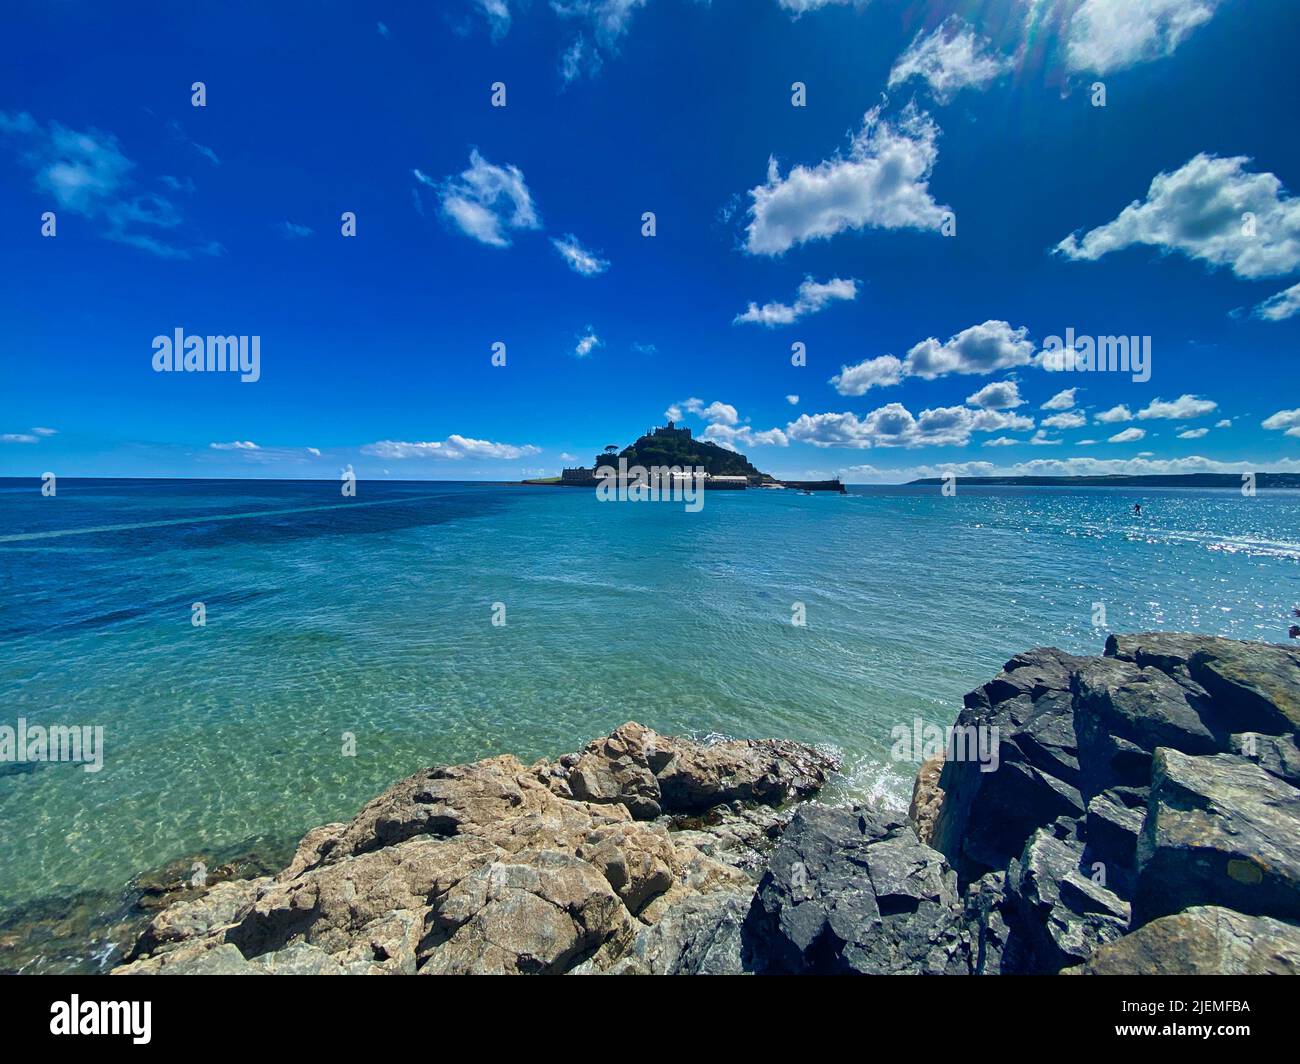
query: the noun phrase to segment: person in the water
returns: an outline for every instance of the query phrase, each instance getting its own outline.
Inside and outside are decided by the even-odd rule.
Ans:
[[[1139,515],[1141,514],[1141,503],[1135,503],[1133,510],[1134,514]]]

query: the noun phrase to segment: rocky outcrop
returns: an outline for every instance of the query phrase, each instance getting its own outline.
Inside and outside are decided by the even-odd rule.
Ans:
[[[908,819],[866,806],[809,802],[839,765],[826,751],[781,740],[703,742],[666,737],[631,722],[573,754],[527,766],[509,755],[415,774],[366,805],[353,820],[314,829],[279,873],[221,882],[157,912],[120,973],[964,974],[1297,972],[1300,967],[1300,651],[1179,633],[1111,637],[1103,657],[1082,657],[1047,648],[1016,655],[998,676],[966,696],[945,755],[923,764]]]
[[[1068,969],[1064,974],[1192,974],[1281,974],[1300,975],[1300,927],[1266,917],[1253,917],[1219,907],[1200,906],[1154,920],[1116,942],[1101,947],[1082,965]]]
[[[942,793],[938,810],[926,807],[934,845],[951,861],[965,890],[969,914],[992,896],[1006,933],[992,935],[999,971],[1213,970],[1211,956],[1219,949],[1225,970],[1277,970],[1268,935],[1292,934],[1300,921],[1300,749],[1296,748],[1297,707],[1300,706],[1300,651],[1275,645],[1175,633],[1111,636],[1102,657],[1075,657],[1050,648],[1016,655],[996,678],[967,696],[956,727],[996,729],[997,770],[954,756],[951,744],[938,785]],[[985,938],[1001,924],[984,922]]]
[[[228,881],[156,915],[117,974],[216,972],[270,973],[559,973],[578,970],[711,971],[743,969],[739,930],[754,890],[753,853],[772,846],[785,819],[775,811],[763,816],[753,806],[802,798],[816,791],[839,765],[832,755],[794,743],[779,741],[701,743],[667,738],[631,722],[577,754],[527,767],[511,755],[414,774],[366,805],[352,821],[318,827],[303,839],[288,866],[274,876]],[[667,814],[683,816],[716,807],[682,831]]]
[[[970,941],[962,915],[955,874],[938,852],[921,843],[909,822],[861,808],[840,809],[812,805],[798,811],[786,831],[759,886],[752,921],[755,947],[767,969],[814,974],[968,974],[971,969]]]

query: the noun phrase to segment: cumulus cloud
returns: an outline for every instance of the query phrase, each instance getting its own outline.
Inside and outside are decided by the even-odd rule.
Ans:
[[[1211,19],[1221,0],[1085,0],[1072,15],[1066,34],[1066,58],[1070,68],[1104,74],[1170,55],[1194,29]]]
[[[951,462],[887,469],[861,464],[841,468],[837,471],[847,483],[899,483],[922,478],[935,478],[949,472],[959,477],[1000,476],[1089,476],[1112,475],[1160,475],[1190,473],[1300,472],[1300,459],[1285,459],[1266,462],[1213,460],[1202,456],[1193,456],[1165,459],[1135,457],[1131,458],[1102,459],[1080,456],[1043,458],[1002,466],[986,461]]]
[[[760,306],[750,301],[747,310],[735,316],[733,323],[753,323],[772,327],[793,323],[806,315],[818,312],[834,301],[853,301],[858,295],[858,282],[853,279],[832,278],[824,282],[814,281],[810,275],[799,286],[794,302],[790,304],[774,302]]]
[[[1010,409],[1024,404],[1025,400],[1019,394],[1017,381],[1011,380],[990,383],[966,398],[967,404],[987,409],[1000,410]]]
[[[953,15],[930,34],[918,33],[908,48],[896,61],[889,75],[888,86],[892,88],[916,76],[927,81],[936,100],[945,104],[961,89],[967,87],[981,88],[1012,67],[1013,61],[991,53],[988,40],[977,35],[973,28],[961,19]]]
[[[983,375],[1028,364],[1032,359],[1034,345],[1028,340],[1026,327],[1012,328],[1006,321],[990,320],[963,330],[944,341],[931,337],[913,346],[902,361],[892,355],[879,356],[851,366],[843,366],[840,373],[829,380],[841,395],[860,396],[872,388],[896,385],[908,376],[931,380],[951,374],[968,375]]]
[[[53,121],[43,125],[28,112],[0,112],[0,134],[17,147],[19,163],[32,174],[35,188],[50,198],[54,207],[92,220],[100,226],[102,237],[169,259],[187,259],[196,254],[220,254],[220,245],[197,243],[180,235],[185,229],[185,217],[173,201],[157,193],[141,189],[132,175],[136,167],[113,134],[93,129],[78,132]]]
[[[574,235],[567,234],[562,238],[552,238],[552,243],[566,263],[573,271],[583,276],[593,276],[601,274],[608,270],[610,263],[595,253],[585,249]]]
[[[906,375],[930,380],[950,374],[985,374],[1028,364],[1033,354],[1033,344],[1028,340],[1025,326],[1013,330],[1006,321],[991,320],[963,330],[942,343],[934,337],[924,340],[908,351],[905,366]]]
[[[802,415],[786,427],[786,433],[791,439],[818,447],[870,448],[875,447],[916,447],[932,445],[967,445],[973,432],[1015,431],[1033,428],[1033,420],[1016,414],[992,410],[975,410],[962,406],[927,409],[915,416],[901,403],[889,403],[860,418],[851,412]]]
[[[1281,410],[1265,419],[1261,423],[1262,427],[1268,430],[1282,430],[1287,437],[1300,437],[1300,408],[1287,410]]]
[[[729,450],[737,450],[741,447],[758,446],[788,446],[789,441],[782,429],[755,430],[747,422],[743,424],[736,406],[719,401],[707,403],[693,396],[681,403],[671,405],[666,412],[666,417],[673,421],[683,420],[683,409],[707,422],[706,428],[699,434],[701,438],[709,440]],[[797,402],[798,396],[787,396],[787,400]]]
[[[785,396],[787,402],[792,405],[797,405],[800,397],[796,394],[789,394]]]
[[[938,230],[948,209],[936,203],[927,186],[937,155],[938,127],[928,115],[909,105],[895,122],[881,118],[879,106],[866,113],[861,129],[851,137],[847,155],[838,155],[812,167],[797,165],[783,178],[775,157],[769,160],[767,182],[748,191],[751,200],[745,246],[750,254],[781,255],[792,247],[813,240],[827,239],[843,231],[869,228]]]
[[[1144,438],[1146,434],[1146,430],[1135,427],[1130,427],[1110,436],[1107,442],[1114,443],[1123,443],[1136,441]]]
[[[509,234],[512,230],[534,230],[540,228],[541,222],[522,172],[516,166],[494,166],[474,148],[470,156],[470,166],[459,175],[449,177],[439,184],[418,170],[412,171],[417,181],[437,189],[443,214],[466,235],[492,247],[509,247],[511,242]]]
[[[1094,415],[1094,422],[1106,424],[1130,421],[1134,419],[1134,415],[1125,404],[1119,404],[1107,410]]]
[[[1205,415],[1217,409],[1217,402],[1200,398],[1190,394],[1185,394],[1172,401],[1165,401],[1158,398],[1152,401],[1148,406],[1137,413],[1137,419],[1164,419],[1185,420]]]
[[[1063,411],[1042,419],[1043,426],[1062,430],[1083,427],[1087,421],[1086,416],[1078,411]]]
[[[1077,386],[1058,392],[1041,405],[1041,409],[1058,411],[1071,409],[1075,406]]]
[[[1203,427],[1194,429],[1187,429],[1178,433],[1176,438],[1183,439],[1198,439],[1203,437],[1208,434],[1209,429]]]
[[[1250,159],[1242,156],[1226,158],[1200,153],[1173,173],[1159,173],[1152,181],[1144,200],[1131,202],[1114,220],[1091,230],[1080,239],[1077,233],[1065,237],[1054,250],[1070,259],[1094,261],[1108,253],[1135,245],[1154,246],[1164,252],[1176,251],[1214,267],[1229,267],[1237,277],[1250,279],[1281,275],[1300,268],[1300,200],[1290,197],[1274,173],[1247,171]]]
[[[1253,313],[1255,317],[1268,321],[1282,321],[1290,318],[1300,311],[1300,282],[1264,300],[1254,308]]]
[[[598,347],[602,346],[602,342],[591,327],[588,325],[583,335],[579,337],[573,353],[581,358],[586,357]]]
[[[221,451],[253,451],[261,449],[254,441],[241,441],[237,440],[229,442],[213,442],[209,444],[210,449]]]
[[[385,440],[365,445],[360,449],[362,453],[371,456],[398,460],[412,458],[435,458],[457,460],[468,458],[491,459],[516,459],[540,453],[540,448],[532,445],[520,446],[484,440],[475,439],[453,434],[443,441],[412,442]]]
[[[791,12],[795,18],[805,13],[831,6],[864,6],[867,0],[778,0],[779,6],[783,9]]]

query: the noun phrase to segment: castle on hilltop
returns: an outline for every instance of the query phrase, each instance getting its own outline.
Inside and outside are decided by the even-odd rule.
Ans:
[[[692,436],[691,429],[687,427],[676,427],[673,420],[669,419],[666,426],[653,428],[646,434],[653,437],[672,437],[690,440]]]

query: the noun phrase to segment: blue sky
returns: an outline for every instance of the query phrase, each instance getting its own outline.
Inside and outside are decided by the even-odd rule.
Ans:
[[[842,474],[852,482],[893,482],[950,469],[960,474],[1300,469],[1300,396],[1295,369],[1300,300],[1300,146],[1295,135],[1300,15],[1288,0],[711,0],[447,0],[438,4],[194,5],[13,2],[0,52],[1,233],[0,475],[331,477],[350,464],[361,477],[504,479],[555,472],[609,443],[626,444],[668,413],[780,476]],[[155,372],[153,339],[184,333],[259,337],[261,375]],[[1150,374],[1061,370],[1043,346],[1070,328],[1077,337],[1150,336]],[[343,212],[355,213],[356,236],[341,234]],[[205,84],[206,106],[192,106],[193,83]]]

